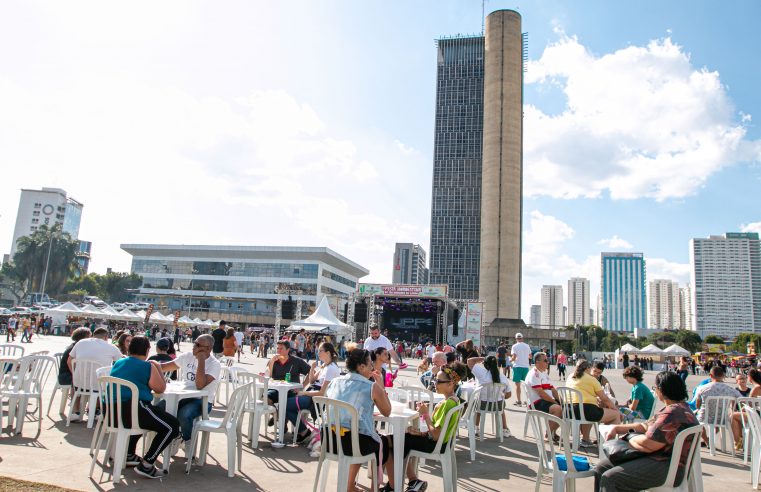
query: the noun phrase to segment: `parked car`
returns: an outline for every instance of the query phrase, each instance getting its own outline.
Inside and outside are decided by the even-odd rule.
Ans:
[[[83,302],[86,304],[90,304],[98,308],[103,308],[107,306],[107,304],[99,298],[96,296],[85,296]]]
[[[27,307],[21,306],[15,306],[9,309],[12,313],[23,314],[31,314],[31,309]]]
[[[111,307],[117,310],[121,310],[126,308],[124,307],[126,307],[124,303],[120,303],[116,302],[111,304]]]

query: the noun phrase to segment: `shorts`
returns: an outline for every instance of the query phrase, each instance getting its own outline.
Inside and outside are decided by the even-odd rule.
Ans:
[[[513,369],[512,382],[519,383],[524,381],[528,373],[529,369],[524,367],[514,367]]]
[[[584,403],[583,407],[586,420],[592,422],[600,422],[604,414],[603,409],[598,406],[594,404],[588,404]],[[572,405],[574,417],[577,420],[581,419],[580,415],[579,404],[574,404]]]
[[[391,450],[391,436],[380,435],[380,437],[383,442],[383,457],[382,461],[379,460],[380,450],[380,443],[374,440],[371,436],[363,434],[358,434],[359,451],[361,455],[375,454],[376,460],[381,464],[385,464],[390,456]],[[345,432],[340,439],[343,452],[349,456],[353,456],[352,451],[352,445],[351,432]],[[335,451],[336,445],[335,441],[336,435],[334,432],[330,432],[329,438],[331,442],[329,443]]]
[[[407,433],[404,440],[404,457],[406,458],[411,450],[414,450],[429,453],[433,452],[437,444],[437,440],[434,440],[426,436]],[[439,449],[442,453],[446,450],[447,444],[446,443]]]
[[[507,364],[506,359],[502,358],[498,358],[497,360],[498,362],[498,366],[499,368],[503,368],[507,367]]]
[[[498,402],[492,402],[481,400],[480,403],[480,410],[485,411],[491,405],[491,410],[502,411],[504,408],[504,400],[496,401]]]
[[[543,399],[541,399],[536,401],[532,404],[535,410],[546,413],[550,413],[550,407],[551,407],[557,403],[547,401]]]

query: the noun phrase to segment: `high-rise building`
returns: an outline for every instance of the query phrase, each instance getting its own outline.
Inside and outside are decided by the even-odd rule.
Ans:
[[[648,328],[652,329],[669,330],[678,330],[682,325],[680,307],[680,290],[677,282],[665,279],[656,279],[649,282],[649,324]]]
[[[574,277],[568,280],[568,318],[567,322],[570,326],[578,324],[584,326],[590,325],[592,322],[590,303],[590,281],[585,278]]]
[[[541,305],[532,305],[530,309],[530,326],[538,328],[541,324]]]
[[[444,38],[437,40],[438,55],[430,252],[430,284],[449,284],[450,297],[485,300],[484,320],[489,321],[496,317],[520,318],[522,165],[522,104],[523,48],[520,15],[513,11],[501,10],[487,16],[484,36]]]
[[[88,241],[84,241],[80,240],[78,245],[78,249],[76,255],[77,262],[79,265],[79,270],[78,274],[82,275],[86,275],[88,273],[90,260],[91,260],[91,253],[92,243]]]
[[[692,308],[690,283],[683,288],[680,288],[679,297],[680,295],[680,320],[681,322],[680,329],[691,330],[695,330],[693,323]]]
[[[726,340],[731,340],[742,332],[761,332],[761,244],[758,233],[728,233],[722,236],[711,236],[707,238],[695,238],[690,241],[690,259],[693,291],[692,300],[695,328],[702,337],[712,334],[720,336]]]
[[[565,321],[563,299],[563,287],[560,285],[546,285],[541,288],[541,319],[540,328],[547,329],[556,329],[565,326]]]
[[[426,251],[419,245],[408,243],[396,243],[393,261],[393,265],[392,284],[403,284],[428,285],[428,269],[426,265]]]
[[[601,257],[601,294],[600,315],[603,328],[610,331],[625,332],[633,332],[635,328],[647,328],[646,277],[646,267],[643,253],[630,253],[602,252]]]
[[[83,204],[67,196],[66,191],[56,188],[48,188],[44,187],[40,190],[22,189],[19,204],[11,248],[10,260],[17,251],[17,240],[21,237],[32,235],[40,226],[46,226],[50,228],[57,224],[61,225],[63,231],[68,233],[74,239],[78,239]]]

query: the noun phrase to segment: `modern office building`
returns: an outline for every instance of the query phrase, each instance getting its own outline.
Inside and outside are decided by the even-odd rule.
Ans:
[[[392,284],[402,284],[427,285],[429,273],[426,262],[426,252],[420,245],[409,243],[396,243],[393,261],[393,265]]]
[[[533,327],[539,328],[541,321],[541,305],[532,305],[530,309],[530,326]]]
[[[643,253],[630,253],[602,252],[601,257],[601,314],[602,328],[611,331],[632,333],[635,328],[647,328],[646,278],[646,265]]]
[[[22,189],[20,199],[9,258],[12,259],[17,249],[17,240],[21,237],[31,235],[41,226],[46,226],[50,228],[57,224],[61,225],[63,231],[68,233],[74,239],[78,239],[82,212],[83,204],[67,196],[66,191],[56,188],[48,188],[44,187],[40,190]]]
[[[692,302],[695,328],[702,337],[712,334],[720,336],[726,340],[733,340],[740,332],[761,332],[761,244],[758,233],[728,233],[724,235],[692,239],[690,245],[691,283],[694,289],[692,293]]]
[[[679,289],[680,301],[680,320],[681,322],[680,329],[695,330],[693,323],[694,318],[692,314],[692,303],[691,301],[692,297],[690,284],[688,284],[684,287]]]
[[[567,306],[568,310],[568,325],[579,325],[586,326],[592,323],[592,319],[590,304],[590,281],[585,278],[574,277],[568,280],[568,302]]]
[[[544,285],[541,289],[541,322],[539,328],[546,329],[556,329],[565,326],[563,287],[560,285]]]
[[[368,274],[368,270],[328,248],[314,247],[220,246],[157,245],[146,244],[125,244],[120,247],[133,256],[131,272],[143,276],[143,282],[136,296],[137,301],[154,303],[162,312],[181,311],[183,315],[194,317],[220,319],[236,322],[274,325],[277,297],[276,288],[284,285],[293,290],[300,290],[305,316],[324,295],[347,297],[356,290],[358,280]]]
[[[91,261],[91,253],[92,243],[88,241],[84,241],[80,240],[78,246],[78,250],[76,254],[77,263],[79,264],[79,274],[84,275],[88,274],[90,259]]]
[[[496,317],[520,319],[522,165],[522,101],[523,49],[520,14],[502,9],[487,16],[485,36],[442,38],[437,41],[437,81],[431,223],[430,284],[448,284],[451,298],[484,300],[485,304],[484,320],[489,322]]]
[[[649,294],[648,298],[649,306],[649,324],[648,328],[662,330],[676,330],[681,328],[682,324],[680,305],[680,290],[677,282],[665,279],[656,279],[649,282]]]

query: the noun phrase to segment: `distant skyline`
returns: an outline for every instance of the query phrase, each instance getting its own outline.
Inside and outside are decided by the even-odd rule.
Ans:
[[[327,1],[283,3],[234,1],[217,4],[197,2],[2,2],[0,6],[0,243],[8,254],[21,188],[57,187],[84,204],[80,237],[93,241],[91,271],[129,271],[129,256],[118,248],[121,243],[326,246],[372,271],[363,281],[391,282],[391,259],[396,241],[415,243],[430,251],[429,241],[437,37],[480,32],[481,1],[370,2]],[[599,290],[601,251],[644,251],[648,279],[665,278],[685,284],[689,276],[689,240],[732,231],[761,231],[761,131],[756,121],[761,115],[761,64],[756,63],[761,3],[745,0],[718,8],[704,1],[618,3],[539,1],[518,7],[528,36],[529,62],[525,76],[524,167],[523,315],[526,319],[543,285],[564,285],[570,277],[590,278],[592,306]],[[516,4],[493,0],[486,3],[486,13]]]

